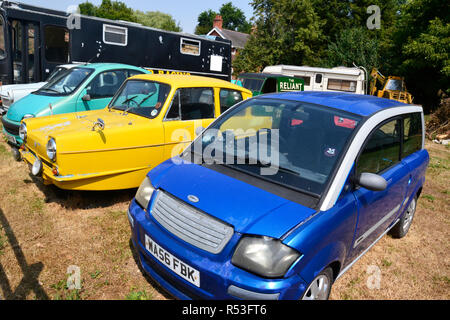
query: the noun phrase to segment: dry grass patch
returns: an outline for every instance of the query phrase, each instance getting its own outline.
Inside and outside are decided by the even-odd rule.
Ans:
[[[66,192],[44,185],[30,176],[28,167],[22,162],[15,162],[12,158],[8,146],[2,141],[0,145],[0,299],[167,299],[167,295],[144,275],[138,266],[130,241],[130,230],[126,214],[129,202],[135,194],[135,190],[107,192]],[[449,149],[439,145],[427,144],[432,158],[423,195],[419,202],[415,220],[407,237],[399,240],[386,236],[346,273],[335,285],[331,294],[331,299],[449,299],[449,232]],[[70,266],[77,266],[80,271],[81,286],[79,290],[69,290],[67,286],[68,270]],[[379,290],[368,289],[367,281],[370,276],[367,267],[376,265],[381,271],[381,285]]]

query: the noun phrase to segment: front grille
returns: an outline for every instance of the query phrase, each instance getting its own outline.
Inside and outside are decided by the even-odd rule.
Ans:
[[[2,117],[1,119],[2,123],[3,126],[5,130],[9,133],[13,135],[19,135],[19,125],[13,124],[7,121]]]
[[[234,231],[232,227],[204,213],[172,196],[163,191],[159,190],[156,197],[152,212],[153,217],[165,228],[172,233],[183,240],[197,247],[212,253],[216,254],[220,252],[232,237]]]

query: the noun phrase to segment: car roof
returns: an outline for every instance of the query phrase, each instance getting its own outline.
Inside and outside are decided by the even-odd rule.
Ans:
[[[97,70],[101,70],[118,69],[124,69],[122,68],[131,69],[141,70],[144,68],[137,67],[132,65],[116,63],[89,63],[87,64],[81,64],[76,66],[76,67],[85,68],[93,68]]]
[[[367,117],[381,110],[398,106],[407,106],[407,104],[393,100],[368,95],[364,95],[352,93],[332,92],[302,91],[304,92],[294,92],[272,93],[259,96],[257,98],[273,98],[312,103],[329,107],[360,115],[361,116]]]
[[[231,82],[215,78],[200,76],[191,75],[171,74],[142,74],[131,77],[130,79],[140,79],[145,80],[156,81],[173,84],[177,86],[184,87],[202,87],[206,86],[211,87],[217,87],[233,89],[245,92],[251,94],[251,91],[245,88],[232,83]]]

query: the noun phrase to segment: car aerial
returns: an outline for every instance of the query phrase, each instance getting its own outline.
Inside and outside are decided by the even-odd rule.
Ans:
[[[252,96],[250,91],[226,81],[207,77],[179,75],[138,75],[128,79],[118,91],[106,109],[28,119],[21,122],[20,133],[25,144],[20,151],[24,160],[32,166],[32,173],[43,178],[45,184],[53,184],[62,189],[79,190],[108,190],[134,188],[139,186],[149,169],[181,152],[194,139],[196,132],[209,125],[217,116],[236,103]]]
[[[3,131],[9,143],[13,148],[13,152],[16,159],[20,159],[17,149],[23,142],[19,135],[20,122],[24,119],[82,111],[99,109],[103,108],[108,104],[115,93],[124,81],[129,77],[138,74],[149,73],[147,70],[129,65],[109,63],[95,63],[91,64],[86,64],[75,67],[60,74],[38,90],[16,102],[11,105],[6,115],[2,117]]]
[[[128,216],[132,232],[132,241],[144,271],[175,297],[182,299],[327,299],[334,281],[344,273],[387,232],[398,238],[405,236],[410,227],[424,182],[429,156],[424,147],[424,121],[422,107],[370,96],[324,92],[269,93],[241,102],[217,119],[178,156],[168,160],[151,170],[143,181],[129,207]]]
[[[2,85],[0,88],[0,97],[1,101],[0,112],[0,116],[6,113],[11,105],[15,102],[18,101],[29,94],[37,90],[65,71],[79,65],[80,64],[64,64],[56,67],[53,71],[49,76],[45,82],[39,82],[22,84],[18,84]]]

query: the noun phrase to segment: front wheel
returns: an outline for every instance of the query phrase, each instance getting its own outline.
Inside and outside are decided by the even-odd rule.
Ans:
[[[331,290],[333,275],[332,269],[328,267],[322,271],[319,275],[315,277],[308,287],[301,299],[304,300],[328,300]]]
[[[403,215],[397,223],[391,230],[390,232],[389,232],[392,237],[397,238],[403,238],[408,232],[413,220],[415,214],[417,202],[417,196],[415,196],[411,201],[408,207]]]

